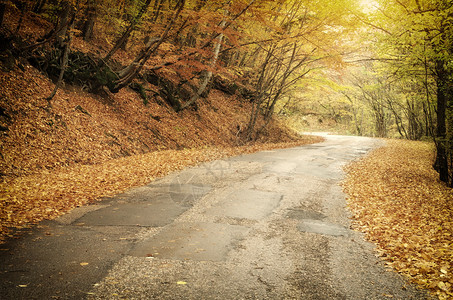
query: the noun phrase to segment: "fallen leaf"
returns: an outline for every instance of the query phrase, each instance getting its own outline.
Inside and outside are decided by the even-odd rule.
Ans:
[[[442,290],[447,292],[450,291],[451,285],[447,282],[442,282],[442,281],[438,283],[438,287]]]
[[[87,262],[83,262],[79,264],[82,266],[85,266],[90,264]]]
[[[354,216],[354,223],[352,227],[365,233],[368,240],[376,243],[381,258],[385,260],[387,265],[429,291],[440,299],[453,299],[449,294],[452,288],[450,275],[451,257],[453,257],[453,245],[451,241],[451,232],[453,232],[453,221],[451,223],[453,191],[438,181],[438,174],[432,169],[432,155],[434,148],[432,143],[401,140],[387,140],[385,145],[359,160],[352,162],[345,170],[348,175],[342,187],[348,196],[348,205]]]

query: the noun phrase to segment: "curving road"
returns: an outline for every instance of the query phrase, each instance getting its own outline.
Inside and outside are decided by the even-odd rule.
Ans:
[[[296,148],[263,152],[217,161],[188,169],[94,205],[77,209],[55,221],[47,222],[27,236],[3,246],[0,255],[1,299],[81,299],[234,299],[426,299],[427,295],[405,282],[400,276],[385,269],[383,263],[376,258],[372,245],[364,241],[362,234],[349,230],[349,214],[345,207],[345,197],[339,184],[343,177],[342,166],[380,144],[378,140],[367,138],[336,136],[326,136],[326,142]]]

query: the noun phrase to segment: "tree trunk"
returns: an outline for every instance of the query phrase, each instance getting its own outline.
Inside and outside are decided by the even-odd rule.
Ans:
[[[273,75],[269,77],[270,80],[263,86],[265,90],[267,95],[268,93],[266,106],[263,114],[264,124],[255,132],[255,140],[263,132],[270,122],[274,113],[275,105],[285,93],[290,86],[306,75],[310,71],[305,71],[294,78],[290,80],[290,76],[304,64],[308,58],[308,54],[300,59],[296,59],[298,49],[298,44],[296,41],[293,45],[287,44],[288,47],[284,47],[280,55],[283,57],[289,52],[291,52],[290,60],[287,63],[282,60],[276,60],[277,66],[273,67],[274,71]],[[280,73],[281,68],[285,68]]]
[[[154,44],[160,41],[160,38],[152,38],[147,41],[147,42],[144,49],[138,54],[132,63],[128,66],[123,69],[119,72],[119,76],[120,78],[124,78],[134,70],[140,63],[145,57],[148,52],[152,48]]]
[[[151,0],[146,0],[146,1],[143,5],[135,18],[133,19],[128,27],[122,35],[115,44],[113,48],[110,51],[105,57],[104,60],[107,61],[125,44],[130,35],[135,29],[137,25],[140,21],[143,15],[147,10],[150,4]]]
[[[354,101],[352,99],[346,92],[342,92],[343,95],[347,98],[351,105],[351,109],[353,116],[356,133],[358,136],[362,136],[361,124],[359,124],[358,118],[357,116],[358,112],[354,105]]]
[[[395,119],[395,123],[397,127],[397,129],[401,137],[402,138],[409,139],[410,137],[410,125],[409,128],[409,135],[407,132],[400,114],[395,108],[391,98],[387,97],[387,105],[393,115]],[[408,120],[410,115],[410,111],[407,112]]]
[[[71,19],[69,26],[69,30],[65,30],[66,36],[65,38],[62,42],[64,43],[64,47],[63,54],[61,61],[61,68],[60,72],[59,77],[55,85],[55,87],[51,94],[46,99],[50,104],[50,100],[54,97],[62,82],[64,74],[68,64],[68,60],[73,33],[72,34],[74,27],[74,9],[70,6],[67,8],[69,12],[68,15]]]
[[[88,5],[86,11],[87,18],[83,24],[81,29],[83,38],[86,41],[90,41],[93,37],[93,32],[94,26],[96,19],[97,13],[97,9],[96,0],[88,0]]]
[[[446,80],[445,85],[444,96],[446,101],[445,106],[445,132],[446,136],[445,147],[447,162],[447,180],[446,182],[448,186],[453,188],[453,81],[452,70],[451,66],[447,63],[445,63]],[[452,56],[450,52],[450,60]],[[453,51],[453,48],[450,49]]]
[[[256,85],[256,89],[259,93],[259,97],[252,102],[252,108],[249,120],[246,131],[246,141],[250,141],[254,139],[253,135],[256,124],[262,103],[264,102],[264,98],[263,87],[265,83],[265,76],[272,57],[273,57],[275,49],[275,45],[272,45],[270,49],[267,52],[266,58],[262,64],[260,72],[260,76]]]
[[[250,141],[254,140],[254,128],[255,128],[259,113],[260,109],[260,107],[263,101],[262,98],[257,98],[252,104],[252,108],[251,112],[250,117],[246,131],[246,141]]]
[[[70,25],[69,23],[74,11],[74,9],[71,4],[67,1],[63,1],[62,6],[62,8],[59,14],[59,20],[56,32],[57,43],[58,47],[63,48],[64,48],[66,44],[65,39],[67,35],[67,30]]]
[[[196,102],[206,89],[211,79],[213,74],[211,70],[203,72],[205,73],[201,81],[201,83],[196,93],[192,96],[190,100],[185,103],[181,108],[181,110],[183,110],[190,106],[194,103]],[[213,57],[211,61],[210,66],[212,68],[214,68],[217,62],[219,55],[220,50],[224,35],[220,34],[217,38],[217,40],[215,43]],[[220,25],[221,29],[225,26],[226,22],[223,20]]]
[[[4,16],[6,9],[6,1],[4,0],[0,2],[0,27],[2,27],[4,18]]]
[[[446,113],[448,92],[447,88],[448,82],[448,74],[444,68],[444,64],[441,60],[436,63],[437,99],[437,113],[436,142],[437,150],[436,159],[434,167],[439,174],[439,179],[444,182],[448,182],[449,177],[448,166],[448,161],[446,145],[447,144],[446,135],[447,135],[446,128]]]
[[[375,120],[375,129],[377,136],[383,138],[387,136],[386,117],[386,115],[384,109],[381,107],[379,107],[374,110]]]
[[[136,77],[142,69],[147,61],[151,56],[158,48],[162,43],[162,42],[166,40],[171,29],[179,16],[185,5],[185,0],[178,1],[179,7],[168,24],[165,30],[161,35],[161,37],[156,40],[146,49],[141,53],[138,56],[134,61],[134,62],[127,67],[127,72],[122,72],[122,76],[120,78],[116,83],[116,85],[111,92],[117,92],[121,89],[130,84]]]
[[[25,14],[28,9],[28,3],[27,3],[23,1],[18,1],[17,6],[20,10],[20,15],[19,20],[17,26],[15,30],[15,35],[18,35],[23,22],[23,19]]]

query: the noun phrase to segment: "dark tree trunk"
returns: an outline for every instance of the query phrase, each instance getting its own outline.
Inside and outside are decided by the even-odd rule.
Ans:
[[[38,0],[33,7],[33,12],[38,14],[41,13],[42,9],[44,6],[46,2],[46,0]]]
[[[375,128],[377,136],[383,138],[387,136],[386,116],[384,109],[381,106],[380,108],[376,108],[374,112],[375,118]]]
[[[67,28],[63,31],[65,32],[65,36],[62,40],[58,42],[57,46],[60,46],[63,50],[63,54],[61,60],[61,64],[60,73],[54,89],[51,94],[47,98],[50,106],[50,100],[54,97],[62,82],[64,74],[66,70],[68,64],[70,48],[72,40],[74,26],[75,16],[75,12],[73,6],[66,1],[67,5],[65,8],[67,11],[65,14],[66,22],[68,23]]]
[[[17,26],[15,30],[15,35],[19,35],[18,34],[21,28],[23,21],[24,16],[25,14],[28,10],[28,3],[27,3],[24,1],[17,1],[16,5],[20,10],[20,15],[19,20]]]
[[[93,37],[93,31],[96,19],[97,13],[97,9],[96,0],[88,0],[88,5],[86,11],[86,19],[83,24],[81,29],[83,38],[86,41],[90,41]]]
[[[65,40],[70,23],[70,19],[71,19],[74,12],[74,8],[72,6],[69,2],[70,1],[63,1],[62,6],[62,8],[59,14],[59,23],[57,27],[56,33],[57,43],[58,47],[63,48],[66,46]]]
[[[436,63],[437,99],[437,116],[436,139],[436,144],[437,150],[436,161],[434,167],[439,174],[439,179],[444,182],[448,182],[448,161],[447,152],[446,145],[447,147],[446,132],[446,113],[448,94],[448,74],[444,68],[444,64],[441,60]]]
[[[151,0],[146,0],[146,1],[143,5],[135,18],[133,19],[128,27],[122,35],[115,44],[114,46],[106,56],[103,60],[108,61],[113,55],[115,53],[125,45],[130,35],[135,29],[137,25],[140,21],[143,15],[147,10],[150,4]]]
[[[3,23],[4,16],[6,9],[6,3],[7,2],[3,1],[1,2],[0,3],[0,27],[2,27]]]
[[[266,80],[266,78],[271,60],[274,55],[275,49],[275,45],[272,45],[267,51],[266,57],[260,69],[260,76],[258,81],[256,85],[256,89],[258,92],[259,96],[253,101],[250,116],[246,130],[246,140],[250,141],[254,140],[254,133],[257,120],[260,112],[260,108],[265,99],[264,92],[265,86],[269,80]]]

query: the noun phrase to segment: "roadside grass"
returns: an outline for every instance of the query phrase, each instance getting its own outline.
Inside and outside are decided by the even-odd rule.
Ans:
[[[354,229],[364,232],[368,240],[375,243],[380,257],[385,260],[387,265],[408,278],[440,299],[453,299],[453,191],[438,180],[438,175],[432,168],[434,148],[431,143],[402,140],[387,140],[384,146],[373,151],[362,159],[355,161],[346,167],[347,177],[343,185],[348,197],[348,205],[353,213],[353,223]]]

